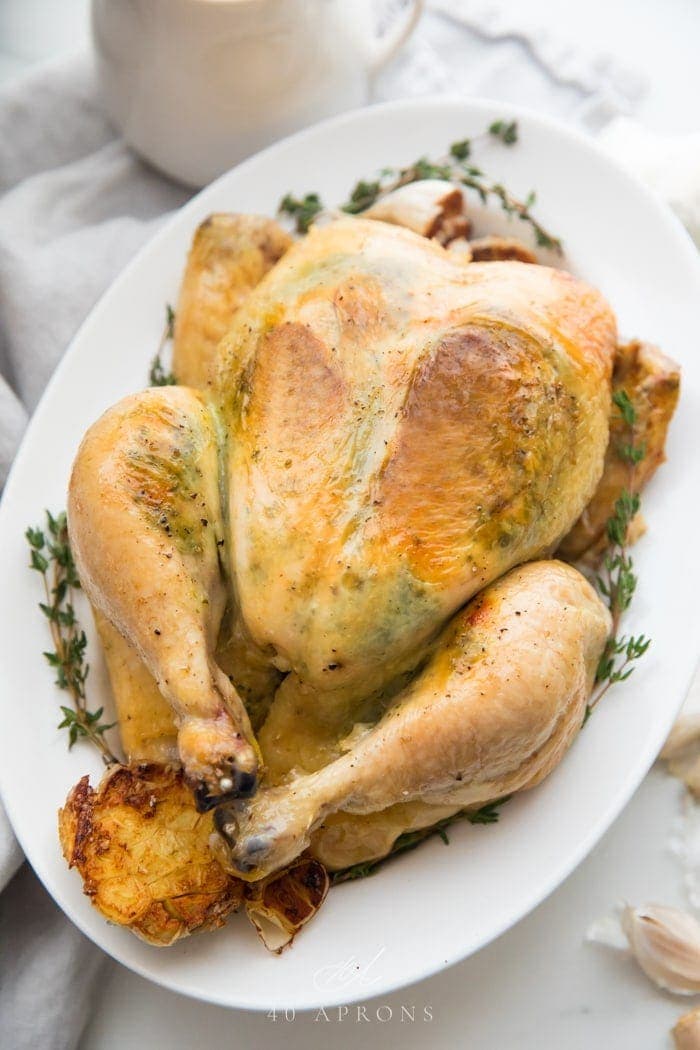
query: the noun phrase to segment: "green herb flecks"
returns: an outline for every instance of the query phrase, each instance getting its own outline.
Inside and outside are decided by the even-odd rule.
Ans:
[[[302,198],[296,198],[290,194],[285,195],[279,205],[279,211],[293,217],[295,221],[295,229],[302,234],[307,232],[316,216],[323,211],[323,205],[318,194],[314,193],[308,193]]]
[[[489,134],[498,139],[506,145],[514,145],[518,140],[518,126],[516,121],[509,122],[502,120],[497,120],[489,126]]]
[[[152,361],[149,373],[149,380],[150,386],[164,386],[177,384],[177,379],[173,372],[167,370],[163,363],[163,355],[170,343],[171,344],[174,337],[175,313],[170,304],[166,304],[166,319],[163,334],[156,353]]]
[[[375,873],[379,868],[399,855],[414,849],[428,838],[438,835],[445,845],[450,844],[447,829],[455,823],[465,820],[474,825],[490,825],[498,822],[500,814],[499,809],[513,796],[507,796],[488,803],[477,810],[471,812],[463,810],[426,828],[401,834],[396,840],[389,854],[376,860],[356,864],[330,875],[332,885],[367,877]]]
[[[30,567],[42,576],[45,600],[38,604],[49,625],[53,648],[43,654],[56,675],[56,685],[70,695],[72,706],[60,705],[64,716],[58,727],[67,729],[69,749],[81,738],[87,739],[98,748],[106,765],[117,762],[103,735],[116,723],[102,723],[103,707],[91,712],[87,707],[86,686],[89,668],[86,658],[87,638],[76,618],[73,602],[73,595],[80,585],[68,539],[66,516],[64,512],[55,517],[47,510],[45,531],[40,528],[28,528],[25,535],[30,549]]]
[[[490,180],[482,170],[469,162],[476,144],[485,139],[496,139],[506,146],[513,146],[518,140],[518,122],[500,120],[492,123],[486,133],[472,138],[465,138],[452,143],[446,155],[435,160],[423,157],[404,168],[384,168],[375,179],[359,181],[350,193],[349,199],[340,205],[340,210],[352,214],[361,214],[379,200],[400,187],[422,180],[435,179],[448,181],[472,191],[486,204],[490,199],[494,200],[506,214],[530,225],[534,233],[538,246],[562,253],[561,241],[546,230],[532,214],[536,194],[530,192],[524,200],[517,199],[500,183]],[[300,199],[288,194],[280,202],[279,211],[294,218],[297,232],[305,234],[316,217],[326,210],[318,193],[310,193]]]
[[[449,152],[451,157],[457,160],[462,161],[466,160],[471,154],[471,139],[462,139],[451,144]]]
[[[606,523],[607,547],[595,582],[611,613],[612,629],[600,659],[596,674],[597,689],[586,708],[584,724],[595,707],[611,686],[630,677],[634,670],[634,663],[649,650],[650,640],[643,635],[629,636],[620,634],[621,617],[631,604],[637,585],[637,578],[628,548],[630,528],[641,507],[635,469],[645,456],[645,446],[636,442],[637,411],[625,390],[614,392],[613,401],[627,430],[626,439],[617,447],[617,454],[629,467],[628,485],[616,500],[613,513]]]

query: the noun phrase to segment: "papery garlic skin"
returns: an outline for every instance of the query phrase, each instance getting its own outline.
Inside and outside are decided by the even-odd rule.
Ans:
[[[405,227],[426,237],[434,237],[445,245],[458,238],[469,236],[470,223],[465,213],[465,200],[461,188],[445,180],[427,179],[408,184],[389,193],[363,212],[362,217],[378,220]]]
[[[672,1033],[674,1040],[675,1050],[700,1050],[700,1007],[682,1016],[673,1028]]]
[[[678,909],[654,904],[639,908],[625,907],[622,916],[622,927],[626,935],[631,950],[642,970],[660,987],[677,994],[689,995],[700,992],[700,922],[691,915]]]
[[[621,904],[615,913],[601,917],[593,921],[586,932],[585,938],[586,942],[597,944],[629,954],[629,944],[621,924],[621,913],[625,906]]]

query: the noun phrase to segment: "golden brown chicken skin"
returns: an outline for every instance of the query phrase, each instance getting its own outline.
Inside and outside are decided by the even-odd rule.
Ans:
[[[275,661],[324,693],[382,682],[405,666],[448,617],[482,587],[515,564],[552,550],[588,502],[600,478],[606,444],[615,326],[609,307],[597,292],[559,271],[513,263],[459,265],[438,245],[383,223],[347,219],[312,233],[284,257],[250,297],[220,349],[219,410],[227,443],[229,548],[233,553],[233,581],[244,619],[257,643],[273,652]]]
[[[347,218],[318,229],[285,253],[238,308],[219,350],[211,394],[183,387],[158,389],[124,400],[91,428],[76,458],[68,504],[71,539],[87,595],[146,667],[173,711],[180,759],[201,806],[255,793],[263,766],[247,708],[246,681],[263,697],[285,673],[260,734],[270,778],[287,775],[275,727],[296,722],[298,734],[330,762],[357,723],[375,723],[428,657],[436,638],[465,602],[516,565],[548,555],[577,520],[599,483],[608,437],[611,374],[616,342],[615,319],[600,293],[560,271],[513,262],[464,264],[427,239],[385,223]]]
[[[251,291],[291,245],[291,239],[275,221],[263,216],[232,214],[214,214],[207,218],[196,231],[187,261],[175,317],[173,359],[174,371],[179,383],[204,390],[211,382],[218,344],[230,327],[235,314]]]

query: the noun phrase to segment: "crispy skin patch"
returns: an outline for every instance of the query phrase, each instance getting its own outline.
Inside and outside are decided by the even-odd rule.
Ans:
[[[326,431],[333,429],[337,417],[343,410],[345,402],[345,386],[328,347],[302,323],[283,323],[262,340],[256,361],[253,381],[255,392],[246,415],[246,423],[258,437],[262,452],[273,456],[277,453],[281,460],[279,466],[284,470],[294,469],[294,460],[317,459],[319,446],[308,441],[309,425],[319,442]]]
[[[127,927],[150,944],[164,947],[197,930],[218,928],[242,904],[242,884],[224,872],[209,849],[209,838],[213,831],[212,814],[199,814],[180,771],[152,764],[109,770],[96,792],[90,785],[87,775],[74,787],[59,814],[59,833],[63,852],[69,866],[77,868],[83,879],[85,893],[108,921]]]
[[[216,214],[209,217],[196,231],[190,251],[177,306],[173,364],[179,383],[202,389],[210,383],[217,345],[230,327],[236,312],[253,289],[291,245],[291,238],[277,223],[267,217],[251,215]]]
[[[488,550],[524,545],[546,512],[555,518],[559,478],[563,470],[577,469],[579,408],[575,399],[561,380],[557,359],[535,340],[506,326],[468,325],[445,336],[414,377],[393,451],[379,489],[380,512],[391,541],[406,552],[417,576],[432,583],[454,577],[467,556],[475,564]]]
[[[388,324],[391,324],[392,308],[386,300],[381,281],[369,274],[356,273],[339,282],[333,293],[333,306],[338,326],[339,342],[346,346],[358,345],[364,348],[368,342],[382,338],[385,334]]]
[[[122,485],[130,493],[131,499],[166,538],[175,540],[184,551],[197,554],[218,538],[207,534],[207,527],[217,528],[216,497],[207,499],[206,494],[212,490],[212,481],[204,475],[216,464],[217,448],[205,397],[195,392],[169,388],[167,393],[156,391],[125,403],[126,412],[120,426],[121,435],[132,435],[131,441],[124,441],[124,448],[115,448],[113,453],[115,465],[120,471]]]
[[[265,502],[265,527],[272,538],[263,545],[250,548],[251,560],[264,566],[277,562],[273,552],[281,546],[288,547],[287,537],[277,535],[277,522],[285,522],[289,506],[306,507],[306,515],[315,522],[315,528],[326,533],[328,545],[337,531],[336,517],[343,507],[347,489],[345,477],[336,467],[339,452],[348,446],[353,427],[353,408],[346,382],[331,347],[303,323],[282,323],[261,340],[253,371],[252,390],[243,418],[241,440],[251,446],[249,476],[253,488]],[[305,548],[305,535],[298,535],[299,550]],[[275,564],[275,577],[279,577],[279,567]]]
[[[665,459],[665,444],[668,429],[678,401],[680,384],[680,367],[653,345],[637,341],[618,346],[613,375],[613,392],[624,390],[633,402],[637,417],[632,444],[644,447],[644,457],[635,469],[635,486],[638,491],[648,482]],[[613,513],[615,503],[623,489],[630,487],[630,469],[619,454],[620,445],[630,442],[629,430],[616,406],[611,406],[610,435],[602,477],[592,499],[562,544],[558,552],[561,557],[572,560],[588,555],[595,556],[604,544],[606,522]]]

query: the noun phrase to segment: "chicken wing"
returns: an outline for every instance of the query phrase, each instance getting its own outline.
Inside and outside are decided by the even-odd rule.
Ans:
[[[264,216],[231,214],[214,214],[207,218],[196,231],[188,258],[175,315],[173,367],[180,384],[204,390],[211,382],[218,344],[230,327],[236,312],[251,291],[291,245],[291,239],[274,220]]]
[[[613,393],[624,391],[630,399],[636,412],[636,421],[633,434],[616,404],[611,406],[610,433],[602,477],[593,497],[572,529],[564,539],[558,551],[559,556],[571,561],[587,556],[599,554],[606,541],[605,526],[614,511],[614,504],[624,489],[631,487],[638,491],[646,485],[664,460],[667,431],[678,401],[680,382],[680,368],[655,346],[637,340],[618,346],[613,375]],[[635,465],[633,483],[630,479],[630,466],[620,454],[622,444],[631,444],[644,449],[643,459]]]

